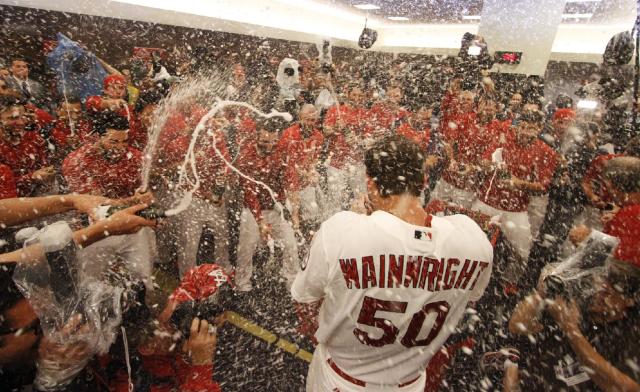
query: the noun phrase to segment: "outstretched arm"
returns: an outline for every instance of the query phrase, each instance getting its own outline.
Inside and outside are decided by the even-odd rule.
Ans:
[[[580,362],[591,369],[589,376],[603,391],[612,392],[640,392],[640,385],[624,373],[620,371],[598,353],[588,340],[584,336],[579,327],[580,314],[575,302],[567,302],[560,298],[556,298],[553,303],[547,308],[563,331]]]
[[[69,194],[71,195],[58,195],[42,197],[24,198],[16,198],[0,200],[0,225],[8,226],[12,226],[27,222],[34,219],[69,211],[74,209],[88,214],[93,214],[92,210],[102,204],[110,204],[110,199],[103,197],[87,195]]]

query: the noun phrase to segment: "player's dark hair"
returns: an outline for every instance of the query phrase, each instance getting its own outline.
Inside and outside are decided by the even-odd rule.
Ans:
[[[539,111],[528,110],[523,112],[520,118],[520,121],[524,122],[540,124],[544,123],[545,117],[543,113]]]
[[[604,177],[611,181],[614,187],[623,192],[630,193],[640,192],[640,158],[632,157],[619,157],[610,160],[606,163],[603,172]]]
[[[417,144],[400,135],[392,135],[384,138],[375,143],[365,154],[366,175],[374,181],[383,197],[408,193],[414,196],[419,196],[424,187],[425,179],[425,171],[424,164],[425,156]]]
[[[26,101],[18,97],[10,96],[3,96],[1,97],[0,98],[0,112],[3,112],[14,106],[24,106],[25,102]]]
[[[277,117],[273,117],[269,118],[265,118],[261,119],[256,122],[256,129],[258,132],[263,131],[272,132],[270,133],[279,132],[283,131],[286,127],[286,123],[283,118]]]
[[[24,56],[20,55],[15,55],[11,57],[10,60],[9,64],[12,65],[13,65],[14,62],[19,61],[29,64],[29,63],[28,59]]]
[[[110,111],[106,111],[99,114],[94,120],[94,131],[101,135],[104,135],[108,129],[121,130],[128,130],[130,127],[129,121],[124,117],[116,113]]]
[[[640,158],[640,136],[636,136],[629,140],[630,141],[626,144],[624,152],[626,156],[629,156],[636,157]]]

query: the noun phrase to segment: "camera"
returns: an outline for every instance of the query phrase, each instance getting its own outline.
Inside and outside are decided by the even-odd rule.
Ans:
[[[551,273],[543,279],[547,298],[554,298],[559,296],[565,298],[584,299],[589,297],[594,291],[591,278],[593,275],[602,274],[604,269],[605,263],[619,242],[617,238],[594,230],[587,239],[585,244],[576,253],[554,267]]]
[[[230,284],[225,283],[220,286],[214,294],[202,300],[196,301],[192,300],[183,302],[177,306],[170,318],[170,322],[181,334],[183,338],[188,339],[190,335],[191,324],[194,318],[198,318],[202,320],[207,320],[210,325],[215,325],[217,317],[221,315],[228,310],[232,310],[232,302],[234,298],[234,294],[233,289]]]

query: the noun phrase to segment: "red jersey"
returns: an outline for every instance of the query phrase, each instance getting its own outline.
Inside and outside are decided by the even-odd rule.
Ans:
[[[75,124],[74,135],[72,135],[71,129],[69,123],[61,121],[55,121],[54,125],[50,132],[50,140],[54,146],[56,159],[59,161],[63,160],[70,152],[88,143],[94,143],[97,139],[97,134],[93,134],[90,122],[85,120],[80,120]]]
[[[288,190],[300,190],[306,187],[309,183],[307,173],[315,168],[324,142],[324,136],[319,130],[315,129],[306,137],[304,137],[300,124],[295,124],[284,131],[278,144],[278,148],[281,154],[285,157],[285,161],[287,166],[286,185]]]
[[[265,183],[275,194],[276,198],[279,202],[284,203],[286,198],[285,191],[285,185],[286,181],[283,181],[287,174],[287,167],[284,159],[281,154],[277,149],[270,154],[263,156],[259,155],[255,141],[243,145],[240,150],[237,166],[240,171],[247,176],[253,179]],[[240,176],[240,183],[244,193],[244,206],[250,209],[258,221],[261,218],[263,210],[274,209],[274,202],[271,195],[268,190],[261,186]]]
[[[357,145],[347,143],[347,135],[356,136],[368,136],[368,132],[372,129],[366,127],[366,118],[364,110],[356,108],[343,104],[338,107],[334,106],[330,107],[325,116],[324,123],[325,127],[330,127],[334,128],[334,133],[330,135],[324,135],[326,145],[322,147],[328,150],[324,152],[326,159],[330,159],[330,165],[337,168],[343,168],[346,163],[351,162],[355,163],[363,161],[363,150]]]
[[[69,154],[62,164],[62,171],[71,191],[81,193],[87,193],[99,195],[111,198],[125,198],[133,195],[141,183],[141,176],[142,152],[130,146],[119,160],[113,161],[106,158],[101,148],[95,143],[83,146]]]
[[[614,256],[620,260],[626,261],[640,268],[640,204],[625,206],[617,212],[613,219],[605,224],[604,229],[605,233],[619,238],[620,242],[614,252]]]
[[[497,143],[505,143],[508,137],[510,137],[511,132],[510,127],[511,121],[502,121],[495,119],[487,124],[478,124],[479,130],[478,134],[479,138],[477,141],[481,149],[482,145],[487,146],[493,145]]]
[[[447,125],[452,118],[460,114],[459,109],[458,93],[454,93],[448,90],[447,90],[441,102],[440,107],[440,129],[446,129]]]
[[[16,183],[13,173],[9,167],[5,165],[0,164],[0,199],[14,198],[18,196],[17,190]]]
[[[173,302],[182,303],[188,301],[198,301],[203,300],[215,294],[220,286],[224,283],[232,283],[231,279],[219,265],[207,263],[193,268],[188,271],[181,280],[180,284],[173,292],[168,299]]]
[[[591,183],[593,190],[600,199],[605,203],[613,203],[613,199],[606,187],[603,180],[602,172],[606,163],[613,158],[624,156],[623,154],[606,154],[595,157],[592,161],[583,178],[583,183]]]
[[[334,126],[338,121],[342,121],[345,127],[357,135],[362,135],[370,131],[367,126],[367,122],[369,119],[369,112],[366,108],[354,107],[347,104],[342,104],[338,107],[334,105],[330,107],[325,115],[324,121],[325,125]]]
[[[390,109],[382,103],[378,103],[373,105],[369,111],[368,127],[372,129],[367,133],[372,133],[375,135],[385,135],[396,130],[404,123],[409,121],[410,114],[405,108]]]
[[[499,147],[503,148],[502,154],[503,160],[510,175],[519,179],[534,182],[540,182],[547,189],[553,176],[557,163],[557,155],[555,151],[541,140],[537,139],[527,146],[521,146],[515,142],[515,137],[509,136],[506,143],[499,143],[487,148],[482,158],[489,161],[493,152]],[[514,212],[522,212],[527,210],[529,199],[528,192],[518,189],[514,190],[510,189],[499,179],[490,172],[477,189],[477,197],[485,203],[499,210]]]
[[[443,140],[453,148],[453,159],[461,163],[474,165],[478,163],[486,145],[486,140],[481,140],[480,131],[477,124],[477,115],[473,112],[466,112],[453,117],[447,122],[442,130],[442,134]],[[474,191],[477,184],[471,183],[468,179],[457,172],[448,168],[443,172],[442,177],[446,182],[459,188]]]
[[[38,182],[32,178],[33,172],[49,165],[47,142],[35,131],[26,131],[17,145],[11,144],[4,140],[0,140],[0,162],[11,168],[15,178],[19,196],[25,197],[34,195]]]
[[[397,130],[397,134],[401,135],[419,145],[421,150],[426,153],[430,140],[430,129],[431,128],[427,127],[421,131],[416,130],[407,123],[400,126]]]
[[[144,149],[146,145],[148,136],[146,132],[142,127],[131,104],[126,106],[115,111],[118,115],[128,119],[129,123],[129,141],[130,145],[140,150]],[[103,97],[98,96],[92,96],[87,98],[85,105],[87,112],[91,114],[93,113],[107,111],[101,107]]]
[[[162,159],[161,165],[171,166],[182,163],[191,140],[191,137],[195,128],[201,119],[207,112],[205,109],[195,105],[189,113],[177,112],[168,116],[158,138],[157,148],[158,148],[156,159]]]

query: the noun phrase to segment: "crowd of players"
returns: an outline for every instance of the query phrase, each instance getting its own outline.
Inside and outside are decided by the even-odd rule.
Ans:
[[[15,56],[0,73],[0,200],[75,193],[93,197],[67,196],[72,204],[55,207],[58,197],[35,199],[37,215],[55,214],[75,208],[86,214],[67,216],[75,229],[100,222],[93,208],[102,205],[138,206],[115,214],[100,238],[84,242],[78,253],[81,278],[106,279],[116,270],[144,283],[148,292],[162,290],[154,281],[154,271],[161,265],[176,265],[175,278],[183,281],[154,316],[165,324],[182,301],[206,298],[205,287],[229,280],[239,295],[251,295],[255,279],[254,260],[259,246],[274,243],[280,248],[282,282],[291,287],[308,251],[308,243],[323,221],[340,210],[367,211],[364,152],[374,141],[396,133],[418,145],[424,153],[428,176],[422,197],[427,211],[438,216],[453,210],[467,213],[478,221],[501,249],[483,305],[485,329],[476,335],[475,353],[491,352],[498,363],[520,361],[521,374],[507,367],[504,390],[517,390],[519,376],[523,390],[638,390],[638,280],[640,276],[640,138],[613,139],[602,121],[604,114],[580,113],[571,99],[563,96],[546,106],[540,94],[526,88],[505,93],[485,74],[478,76],[478,83],[468,83],[466,72],[451,72],[442,99],[415,99],[407,91],[412,82],[405,63],[395,61],[378,81],[361,76],[357,70],[306,59],[299,62],[288,58],[261,78],[248,79],[242,63],[231,64],[226,97],[247,102],[265,111],[276,108],[292,112],[293,122],[276,117],[265,119],[244,108],[228,107],[206,123],[208,133],[197,140],[195,154],[200,185],[187,209],[159,225],[131,214],[154,203],[166,207],[187,189],[175,188],[195,128],[207,111],[207,102],[184,102],[163,121],[153,162],[149,189],[141,190],[141,171],[149,133],[163,99],[182,83],[148,60],[146,76],[134,81],[126,70],[114,70],[103,80],[103,95],[85,98],[48,96],[40,83],[30,77],[30,62]],[[599,283],[602,287],[592,299],[580,303],[560,301],[541,317],[546,289],[537,283],[544,267],[570,254],[595,229],[619,238],[613,257],[614,272]],[[195,322],[179,350],[142,338],[131,349],[143,353],[155,390],[216,390],[214,369],[215,334],[205,320]],[[3,303],[1,358],[4,377],[11,378],[12,389],[31,382],[21,363],[34,363],[34,356],[49,356],[62,364],[83,347],[53,347],[51,342],[40,342],[40,350],[15,340],[35,332],[25,326],[38,318],[14,289],[8,278],[3,291],[12,292]],[[107,388],[127,388],[125,362],[111,361],[119,366],[106,380],[93,373],[92,382]],[[213,233],[215,268],[198,259],[204,227]],[[296,87],[288,90],[277,80],[284,71],[297,75]],[[19,246],[7,235],[3,253]],[[504,335],[486,346],[479,336]],[[467,377],[467,385],[479,385],[483,376]],[[2,229],[14,225],[10,219],[1,216]],[[435,388],[455,388],[450,381]],[[528,336],[528,341],[518,342],[518,335]],[[7,262],[21,261],[15,254]],[[47,391],[46,382],[35,385]]]

